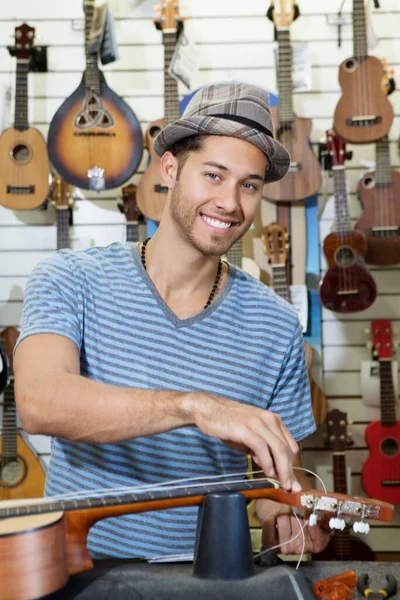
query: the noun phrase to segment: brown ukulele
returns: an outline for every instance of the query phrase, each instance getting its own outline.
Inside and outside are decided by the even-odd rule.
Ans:
[[[211,492],[239,492],[247,499],[266,498],[318,515],[338,515],[364,523],[364,519],[391,522],[394,509],[393,505],[369,499],[309,489],[294,493],[275,488],[269,479],[231,480],[227,477],[220,482],[212,480],[206,484],[183,485],[176,487],[164,484],[158,488],[150,487],[148,491],[143,490],[124,494],[112,490],[106,495],[100,496],[88,491],[87,496],[63,501],[49,498],[28,501],[0,503],[0,587],[2,600],[33,600],[54,592],[67,583],[70,575],[89,570],[94,566],[85,544],[89,530],[98,520],[134,513],[188,506],[198,506],[202,504],[206,495]]]
[[[142,134],[139,121],[127,103],[110,89],[98,65],[98,52],[91,52],[89,38],[93,17],[95,0],[84,0],[86,68],[81,83],[71,96],[65,100],[52,119],[49,130],[48,145],[51,160],[56,170],[65,181],[79,188],[98,191],[118,187],[127,181],[137,171],[142,155]]]
[[[326,440],[332,451],[333,459],[333,469],[334,489],[335,493],[348,494],[346,476],[346,458],[345,454],[346,446],[350,445],[350,436],[347,432],[347,414],[335,409],[328,413],[326,421],[326,430],[327,428]],[[336,530],[327,547],[320,553],[313,556],[317,560],[334,560],[347,561],[352,560],[371,561],[375,561],[375,555],[369,546],[364,542],[358,538],[352,535],[349,529],[345,529],[342,531]]]
[[[3,418],[3,427],[0,439],[0,497],[1,501],[37,497],[43,495],[45,480],[45,472],[37,456],[31,447],[23,437],[17,433],[17,418],[14,388],[14,377],[12,357],[13,350],[19,334],[15,328],[9,326],[0,333],[0,342],[3,346],[9,362],[9,379],[4,391]]]
[[[0,204],[13,210],[27,210],[37,208],[43,204],[48,196],[50,169],[46,144],[40,132],[28,125],[28,77],[29,65],[34,49],[34,43],[35,29],[24,24],[15,28],[15,46],[9,48],[10,53],[17,58],[16,74],[14,126],[5,130],[0,138],[0,191]]]
[[[293,92],[292,75],[292,49],[290,39],[290,25],[294,19],[295,7],[294,0],[279,0],[273,3],[268,14],[271,15],[276,28],[278,44],[278,67],[277,72],[279,100],[279,105],[271,109],[277,139],[287,148],[291,157],[289,172],[281,181],[264,185],[263,198],[274,201],[299,201],[314,195],[321,186],[321,174],[318,160],[312,151],[309,140],[312,124],[310,119],[300,118],[294,115],[292,96]]]
[[[287,278],[287,271],[286,266],[289,255],[289,235],[285,227],[277,223],[272,223],[263,228],[263,233],[261,237],[265,253],[268,257],[272,268],[272,286],[275,292],[286,300],[291,304],[291,298],[290,289]],[[311,376],[312,360],[313,353],[310,345],[306,341],[304,344],[306,360],[311,396],[312,408],[315,421],[317,425],[322,424],[326,418],[327,410],[327,400],[324,394],[320,388],[313,380]]]
[[[180,118],[180,111],[177,81],[169,75],[168,70],[177,40],[177,33],[181,19],[179,13],[179,4],[177,0],[161,0],[161,15],[155,22],[157,28],[161,30],[164,49],[164,119],[160,119],[151,123],[145,134],[145,144],[150,156],[150,162],[138,185],[137,192],[137,200],[139,208],[144,216],[155,221],[160,221],[164,207],[168,189],[162,183],[160,171],[160,158],[153,149],[153,141],[163,127]]]
[[[367,31],[364,0],[353,0],[353,47],[354,55],[341,63],[339,70],[339,82],[342,89],[342,95],[335,109],[333,127],[338,136],[349,143],[360,144],[375,142],[383,137],[389,132],[393,119],[393,107],[387,97],[384,78],[384,68],[380,59],[368,55]]]
[[[121,213],[125,215],[126,219],[126,241],[129,242],[135,243],[139,241],[139,220],[141,216],[136,200],[137,187],[135,184],[131,184],[122,188],[122,203],[118,203],[118,207]]]
[[[322,280],[319,291],[322,304],[328,309],[342,313],[350,313],[364,310],[370,307],[375,300],[377,292],[375,282],[366,268],[364,260],[367,244],[364,234],[358,230],[353,230],[350,217],[344,165],[346,154],[345,144],[330,130],[327,134],[328,151],[331,157],[334,182],[335,212],[335,231],[329,234],[324,240],[323,247],[329,268]]]
[[[56,173],[53,180],[52,203],[56,207],[57,223],[57,250],[65,248],[70,248],[70,241],[69,228],[72,223],[72,210],[74,202],[73,197],[73,186],[69,184]]]

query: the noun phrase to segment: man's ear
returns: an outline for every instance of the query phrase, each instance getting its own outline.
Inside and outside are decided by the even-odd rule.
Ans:
[[[170,151],[166,151],[161,158],[160,164],[161,166],[161,171],[163,182],[169,189],[173,188],[175,184],[178,170],[178,160]]]

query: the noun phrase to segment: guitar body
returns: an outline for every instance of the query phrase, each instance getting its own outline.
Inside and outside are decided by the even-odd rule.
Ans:
[[[8,462],[0,453],[0,501],[18,499],[39,497],[43,496],[46,475],[36,455],[28,443],[23,439],[21,435],[17,435],[17,461]],[[2,448],[3,438],[4,437],[0,436],[0,449]]]
[[[378,499],[395,503],[400,503],[400,422],[397,422],[395,426],[389,427],[383,426],[379,420],[370,424],[366,429],[365,438],[370,450],[370,454],[363,468],[361,477],[363,486],[367,494]],[[385,486],[383,482],[387,482]]]
[[[29,127],[22,131],[12,128],[6,129],[0,137],[0,179],[1,183],[0,204],[12,210],[28,210],[37,208],[43,204],[48,196],[50,167],[46,143],[39,131]]]
[[[168,188],[162,186],[160,163],[160,158],[153,149],[153,140],[164,126],[164,120],[160,119],[151,123],[146,132],[145,137],[145,144],[150,156],[150,161],[146,169],[139,182],[137,189],[137,201],[139,209],[146,217],[155,221],[160,221],[164,209]]]
[[[354,536],[353,537],[347,529],[345,532],[336,531],[326,547],[323,551],[317,554],[313,554],[314,560],[341,561],[353,560],[362,561],[375,561],[376,559],[374,553],[368,545]],[[346,534],[345,539],[342,539],[342,533]]]
[[[339,137],[350,143],[357,144],[374,143],[389,132],[394,117],[392,104],[388,99],[383,87],[384,71],[381,61],[377,58],[372,56],[358,59],[352,57],[344,61],[339,67],[339,82],[342,89],[342,95],[335,109],[333,127]],[[362,116],[374,118],[362,120]]]
[[[264,186],[263,193],[263,197],[276,202],[283,201],[299,201],[314,195],[320,187],[321,183],[321,176],[319,163],[317,158],[313,152],[310,145],[309,138],[311,133],[312,123],[310,119],[294,117],[291,128],[283,128],[279,126],[278,115],[278,106],[273,106],[271,111],[277,138],[285,147],[289,151],[291,158],[291,166],[288,172],[283,179],[277,182],[269,183]]]
[[[142,154],[142,135],[139,121],[128,105],[108,87],[103,74],[100,72],[101,96],[86,91],[84,79],[76,90],[60,107],[51,121],[48,138],[48,147],[51,161],[59,174],[70,184],[83,189],[92,189],[89,184],[88,171],[96,167],[104,168],[104,189],[116,188],[126,182],[135,172],[140,162]]]
[[[377,296],[376,284],[364,265],[363,255],[366,248],[366,241],[362,232],[355,230],[345,236],[332,233],[325,238],[323,248],[328,262],[329,268],[320,285],[320,298],[325,307],[336,312],[350,313],[364,310],[371,306]]]
[[[357,191],[363,206],[364,210],[355,228],[361,230],[365,233],[368,241],[365,259],[368,264],[379,265],[392,265],[400,263],[400,171],[392,170],[392,185],[379,187],[376,181],[375,172],[370,172],[364,175],[358,184]],[[384,228],[391,225],[390,230]],[[379,232],[379,226],[383,228]]]

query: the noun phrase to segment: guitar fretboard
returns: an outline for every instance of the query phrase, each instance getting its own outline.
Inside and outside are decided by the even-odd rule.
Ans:
[[[242,240],[238,240],[238,241],[234,243],[232,247],[227,251],[227,258],[230,263],[240,268],[242,268],[242,258],[243,254],[242,245]]]
[[[139,241],[139,227],[138,222],[127,222],[126,229],[126,241],[129,242],[133,242],[135,243]]]
[[[293,91],[292,74],[292,49],[290,39],[290,30],[277,30],[278,48],[278,67],[277,71],[279,99],[278,112],[279,122],[280,126],[290,125],[293,119],[293,110],[292,95]]]
[[[352,227],[349,211],[345,171],[344,166],[338,166],[333,168],[334,187],[335,207],[335,230],[339,235],[351,233]]]
[[[70,247],[69,224],[70,211],[69,207],[65,206],[66,207],[58,207],[56,212],[57,218],[57,250],[68,248]]]
[[[163,32],[164,58],[164,121],[166,126],[180,118],[180,112],[177,81],[169,75],[168,71],[173,53],[175,48],[176,40],[176,32]]]
[[[366,18],[365,13],[364,0],[353,0],[353,39],[354,57],[361,59],[368,55],[368,44],[367,39]]]
[[[17,59],[16,76],[15,105],[14,128],[18,130],[23,130],[28,128],[28,81],[29,59]]]
[[[85,24],[85,46],[86,68],[84,76],[86,89],[100,95],[101,91],[100,78],[100,72],[98,66],[98,62],[97,53],[89,53],[88,49],[90,33],[94,12],[94,0],[84,0]]]
[[[291,303],[291,298],[290,289],[287,282],[286,265],[272,265],[272,278],[273,288],[275,292],[286,300]]]
[[[380,140],[376,143],[376,181],[377,185],[383,187],[383,186],[387,189],[388,186],[392,187],[392,167],[390,159],[389,140],[387,135]]]
[[[380,376],[380,403],[381,421],[383,426],[390,427],[396,425],[396,400],[393,381],[392,370],[392,360],[379,360]]]
[[[11,460],[15,460],[17,455],[17,418],[14,388],[14,378],[12,375],[4,391],[3,413],[2,426],[2,449],[1,453],[3,457]]]
[[[334,490],[335,493],[347,494],[346,463],[345,454],[333,453],[333,468]],[[338,560],[350,559],[351,547],[351,541],[349,528],[342,531],[335,531],[334,537],[335,541],[334,540]]]

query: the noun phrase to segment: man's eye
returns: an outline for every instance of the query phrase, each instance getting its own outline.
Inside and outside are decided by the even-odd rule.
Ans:
[[[218,174],[214,173],[207,173],[206,176],[210,179],[214,181],[215,181],[220,178]]]
[[[249,183],[245,183],[241,185],[246,186],[246,190],[247,189],[252,191],[257,189],[253,184]]]

